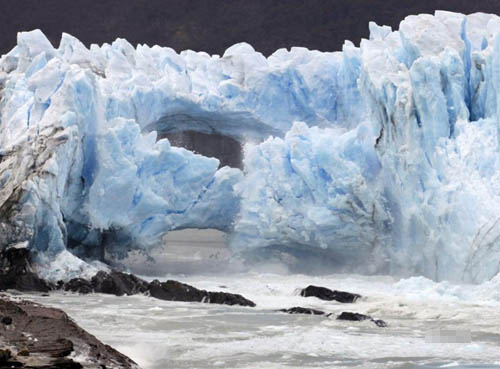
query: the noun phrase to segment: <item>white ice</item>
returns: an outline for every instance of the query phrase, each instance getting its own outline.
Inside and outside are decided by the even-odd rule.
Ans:
[[[125,254],[132,248],[151,249],[170,230],[188,228],[214,228],[230,233],[234,250],[260,249],[269,246],[311,250],[326,249],[348,269],[368,273],[382,272],[400,275],[423,275],[432,279],[479,282],[491,279],[498,273],[500,262],[499,100],[500,76],[500,17],[483,14],[464,15],[440,11],[433,15],[408,16],[396,31],[370,23],[370,38],[356,47],[347,41],[341,52],[323,53],[302,48],[280,49],[267,58],[245,43],[232,46],[222,56],[141,45],[135,48],[124,40],[88,48],[66,33],[56,50],[40,31],[19,33],[17,47],[0,59],[0,156],[0,182],[1,246],[26,242],[50,262],[71,243],[88,250],[106,243],[115,254]],[[156,139],[158,133],[189,129],[228,135],[247,143],[244,170],[217,167],[219,160],[198,155]]]

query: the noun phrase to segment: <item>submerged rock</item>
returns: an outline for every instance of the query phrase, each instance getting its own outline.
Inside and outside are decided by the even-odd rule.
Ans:
[[[382,320],[378,319],[371,319],[371,321],[379,327],[386,327],[388,326],[386,322]]]
[[[28,301],[13,301],[0,296],[0,315],[11,316],[13,324],[8,327],[0,324],[0,336],[6,344],[18,353],[14,358],[10,350],[0,350],[0,368],[9,367],[37,369],[79,369],[85,367],[90,367],[134,369],[139,367],[132,360],[107,345],[105,345],[81,328],[61,310],[42,306]],[[72,354],[76,357],[83,358],[76,362],[68,356]]]
[[[290,314],[300,314],[319,315],[325,315],[325,312],[318,310],[309,308],[297,307],[293,307],[291,308],[278,310],[278,311],[283,312]]]
[[[337,315],[337,320],[358,321],[370,320],[371,321],[379,327],[387,327],[387,323],[385,321],[381,320],[376,320],[371,317],[367,315],[357,313],[349,312],[342,312],[338,317]]]
[[[376,320],[371,317],[367,315],[357,313],[349,312],[343,312],[337,316],[336,320],[358,321],[362,321],[367,320],[371,321],[379,327],[387,327],[387,323],[382,320]],[[324,316],[329,317],[334,314],[330,313],[328,314],[320,310],[313,309],[309,308],[299,307],[294,307],[290,308],[277,310],[283,312],[290,314],[298,314],[321,315],[326,315]]]
[[[323,300],[332,301],[337,301],[343,303],[354,303],[357,299],[361,298],[361,295],[343,291],[331,290],[327,288],[323,287],[310,285],[301,291],[300,295],[304,297],[316,297]]]
[[[32,266],[32,256],[30,251],[25,248],[8,248],[0,251],[0,290],[15,289],[21,291],[31,291],[48,292],[53,287],[37,275]]]

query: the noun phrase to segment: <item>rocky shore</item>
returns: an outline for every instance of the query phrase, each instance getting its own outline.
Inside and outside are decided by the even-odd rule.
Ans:
[[[58,309],[43,306],[27,301],[15,299],[6,295],[0,295],[0,368],[53,369],[76,369],[80,368],[99,369],[132,369],[139,368],[137,364],[111,347],[102,343],[98,339],[81,328],[65,313]]]
[[[69,369],[88,368],[92,369],[129,368],[138,368],[137,364],[111,347],[102,343],[81,328],[61,310],[18,299],[10,295],[0,295],[0,368],[55,369]],[[221,304],[255,307],[255,303],[239,294],[201,290],[190,285],[172,280],[162,282],[155,280],[149,282],[134,275],[117,271],[99,272],[90,279],[75,278],[68,281],[48,282],[39,277],[33,264],[31,252],[25,248],[9,248],[0,251],[0,291],[13,290],[47,293],[53,291],[70,292],[84,294],[97,293],[110,294],[118,296],[141,294],[163,300]],[[310,285],[300,291],[300,296],[307,298],[311,297],[342,304],[353,304],[363,296],[345,291],[331,290],[325,287]],[[343,312],[335,319],[353,321],[371,321],[379,327],[386,327],[387,323],[369,316],[353,312]],[[328,318],[334,314],[305,307],[296,306],[278,311],[290,314],[322,315]]]
[[[86,294],[91,293],[99,293],[110,294],[118,296],[141,294],[145,294],[158,299],[170,301],[179,301],[209,303],[255,307],[255,303],[238,294],[222,292],[218,292],[201,290],[189,285],[173,280],[162,282],[155,280],[148,282],[131,274],[115,271],[107,272],[101,271],[89,280],[78,278],[73,279],[65,283],[61,281],[57,284],[56,289]]]
[[[82,368],[110,369],[114,368],[127,369],[138,368],[137,364],[111,347],[102,343],[77,325],[74,321],[61,310],[43,306],[4,294],[0,296],[0,369],[9,368],[44,369],[75,369]],[[115,271],[107,272],[101,271],[90,279],[75,278],[65,282],[52,283],[39,277],[33,264],[33,256],[27,248],[9,248],[0,251],[0,291],[13,290],[45,293],[58,290],[84,294],[95,293],[111,294],[116,296],[142,294],[164,300],[222,304],[254,307],[255,303],[237,294],[201,290],[189,285],[171,280],[164,282],[156,280],[148,282],[131,274]]]
[[[101,293],[119,296],[126,295],[145,294],[162,300],[211,303],[255,307],[255,303],[238,294],[223,292],[205,291],[177,281],[171,280],[164,282],[156,280],[148,282],[134,275],[117,271],[106,272],[100,271],[89,280],[80,278],[75,278],[66,282],[60,281],[54,284],[40,278],[33,267],[31,252],[25,248],[8,248],[0,252],[0,291],[11,289],[22,291],[48,292],[54,290],[70,291],[84,294],[93,293]]]

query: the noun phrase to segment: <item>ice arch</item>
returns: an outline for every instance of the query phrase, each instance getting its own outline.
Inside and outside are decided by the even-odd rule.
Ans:
[[[219,167],[230,166],[228,167],[243,169],[243,147],[246,142],[258,142],[273,133],[279,133],[263,123],[256,120],[248,113],[226,114],[194,111],[178,112],[164,116],[157,121],[143,128],[143,132],[157,131],[157,140],[167,138],[173,146],[181,147],[204,156],[217,158],[219,162]]]
[[[437,11],[435,15],[409,16],[396,31],[370,23],[370,38],[356,47],[347,41],[342,52],[324,53],[298,48],[277,51],[267,59],[244,43],[230,47],[222,57],[188,51],[177,54],[172,49],[139,45],[136,49],[123,40],[89,49],[67,34],[56,50],[39,31],[18,34],[18,46],[0,60],[1,115],[0,138],[0,247],[21,243],[43,252],[49,258],[65,250],[70,238],[84,245],[94,237],[85,230],[108,231],[127,240],[123,245],[150,249],[167,231],[188,228],[213,228],[234,232],[235,247],[244,250],[276,245],[328,250],[359,267],[361,259],[375,266],[364,271],[385,271],[396,274],[421,274],[437,279],[482,281],[499,273],[500,245],[497,231],[500,217],[499,105],[500,22],[497,16],[482,14],[464,15]],[[221,166],[219,161],[176,146],[158,136],[190,129],[202,133],[211,132],[238,139],[252,136],[257,142],[247,147],[244,171]]]

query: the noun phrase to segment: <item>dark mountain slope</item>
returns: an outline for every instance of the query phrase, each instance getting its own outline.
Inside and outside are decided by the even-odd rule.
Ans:
[[[58,45],[61,33],[66,32],[75,36],[86,44],[110,42],[119,37],[125,38],[133,44],[142,43],[169,46],[177,50],[190,49],[222,54],[227,47],[239,41],[249,42],[258,50],[268,55],[278,48],[294,46],[303,46],[324,51],[339,50],[346,38],[358,44],[360,38],[368,36],[368,23],[371,20],[394,27],[408,14],[431,13],[438,9],[470,13],[479,11],[500,14],[500,1],[496,0],[313,0],[102,0],[2,0],[0,15],[0,53],[5,53],[16,44],[16,32],[23,30],[42,29],[54,44]]]

